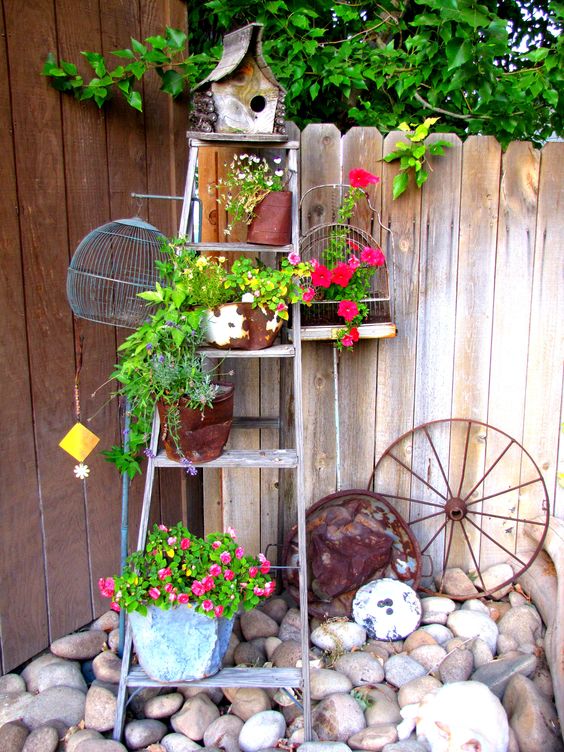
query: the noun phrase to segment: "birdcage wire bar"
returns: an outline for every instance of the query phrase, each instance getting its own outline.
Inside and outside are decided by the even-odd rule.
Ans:
[[[76,249],[67,273],[67,296],[71,307],[76,316],[92,321],[127,328],[136,328],[147,318],[148,310],[146,303],[137,294],[153,288],[160,277],[154,261],[166,259],[161,247],[163,235],[159,230],[143,220],[135,218],[113,221],[94,230],[85,237]]]

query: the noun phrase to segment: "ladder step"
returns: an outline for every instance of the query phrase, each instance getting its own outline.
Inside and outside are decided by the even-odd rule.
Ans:
[[[280,418],[275,416],[269,417],[234,416],[232,426],[233,429],[265,429],[280,430]]]
[[[255,468],[293,468],[298,466],[298,457],[295,449],[257,450],[247,450],[227,449],[216,459],[206,463],[194,463],[195,467],[216,468],[222,467]],[[180,463],[167,458],[163,449],[154,460],[155,467],[181,468]]]
[[[273,133],[269,134],[255,134],[251,133],[247,134],[237,133],[206,133],[194,131],[187,131],[187,137],[189,140],[189,146],[204,146],[209,145],[214,142],[228,143],[234,146],[238,144],[245,145],[252,145],[258,148],[274,145],[287,149],[299,149],[299,141],[295,140],[288,140],[286,135]]]
[[[301,670],[296,668],[254,668],[240,667],[226,668],[214,675],[203,679],[185,682],[166,682],[150,679],[138,665],[131,669],[127,679],[127,687],[191,686],[214,687],[261,687],[265,688],[280,687],[292,687],[297,688],[302,686]]]
[[[291,358],[295,357],[295,347],[291,344],[276,344],[260,350],[233,350],[208,347],[202,347],[198,350],[210,358],[275,358]]]
[[[321,341],[332,340],[336,340],[336,332],[343,327],[338,324],[332,326],[314,325],[302,326],[300,330],[300,337],[302,341],[313,341],[317,340]],[[396,324],[390,323],[375,323],[373,324],[365,324],[358,326],[359,335],[360,339],[368,339],[391,338],[396,336],[397,332]],[[293,340],[293,332],[290,328],[288,335]]]
[[[236,252],[259,253],[290,253],[293,249],[293,245],[290,244],[281,246],[266,245],[243,242],[226,242],[191,242],[187,244],[190,248],[203,252],[226,253]]]

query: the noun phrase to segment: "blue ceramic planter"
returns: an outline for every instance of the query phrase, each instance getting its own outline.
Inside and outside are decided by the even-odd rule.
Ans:
[[[179,605],[167,611],[149,605],[146,617],[134,611],[129,614],[135,650],[140,664],[149,678],[164,682],[190,681],[213,675],[220,670],[223,657],[227,649],[233,625],[233,619],[211,618],[198,613],[187,605]]]

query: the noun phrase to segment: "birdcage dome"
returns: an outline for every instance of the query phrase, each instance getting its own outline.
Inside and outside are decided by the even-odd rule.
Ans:
[[[138,218],[116,220],[99,227],[88,234],[79,244],[70,263],[67,276],[67,297],[75,315],[92,321],[129,328],[136,328],[147,316],[147,304],[138,297],[138,293],[153,288],[160,277],[154,261],[165,260],[165,255],[161,250],[163,235],[157,228]]]

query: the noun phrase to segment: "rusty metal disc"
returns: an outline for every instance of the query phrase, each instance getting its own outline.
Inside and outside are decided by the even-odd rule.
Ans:
[[[549,522],[548,493],[540,469],[525,448],[508,434],[488,424],[471,419],[447,419],[425,423],[403,434],[384,452],[376,465],[369,486],[383,495],[405,519],[411,531],[417,538],[422,555],[431,565],[431,573],[424,577],[420,590],[461,600],[494,594],[517,579],[532,563],[542,547]],[[446,570],[458,567],[469,573],[477,592],[446,592],[444,577]],[[490,585],[482,573],[493,564],[509,564],[514,572],[503,581]],[[525,533],[526,524],[542,527],[541,537],[533,543]]]

